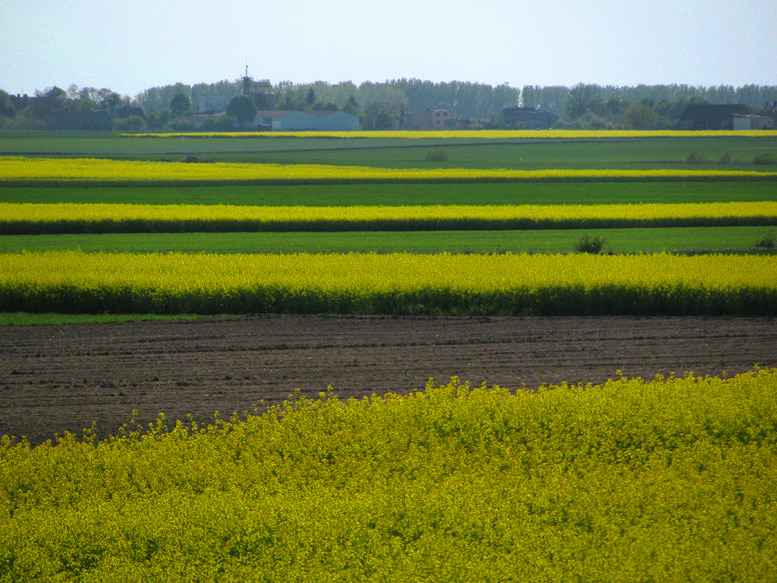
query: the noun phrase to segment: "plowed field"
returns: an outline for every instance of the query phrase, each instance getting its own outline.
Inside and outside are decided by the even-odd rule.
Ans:
[[[564,381],[599,383],[616,376],[618,369],[623,375],[651,378],[656,374],[734,375],[754,367],[777,367],[777,318],[603,318],[325,317],[249,316],[192,320],[0,327],[0,434],[25,435],[35,445],[67,430],[78,434],[96,420],[99,437],[106,437],[131,418],[133,408],[144,423],[153,421],[161,411],[174,420],[191,414],[199,423],[212,421],[215,410],[227,418],[235,411],[248,411],[284,401],[296,388],[313,397],[330,385],[341,399],[391,392],[404,393],[423,388],[430,377],[446,383],[452,375],[479,385],[484,382],[514,389]]]

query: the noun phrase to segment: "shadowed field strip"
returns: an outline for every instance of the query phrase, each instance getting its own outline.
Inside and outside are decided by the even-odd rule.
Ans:
[[[737,202],[731,203],[645,204],[629,205],[476,205],[309,207],[300,206],[282,207],[222,205],[141,205],[119,204],[35,204],[13,203],[0,204],[0,234],[145,232],[232,231],[325,231],[470,230],[589,228],[746,225],[757,226],[777,224],[777,202]]]

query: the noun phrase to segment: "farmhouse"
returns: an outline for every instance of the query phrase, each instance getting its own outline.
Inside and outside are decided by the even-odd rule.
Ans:
[[[769,118],[770,122],[766,129],[773,129],[777,128],[777,100],[772,102],[767,102],[763,108],[757,111],[753,112],[756,115]]]
[[[211,95],[207,96],[200,96],[198,104],[198,113],[202,114],[207,113],[221,113],[226,111],[227,106],[234,95]],[[262,111],[267,110],[274,110],[276,102],[276,94],[272,92],[246,92],[252,98],[258,110]]]
[[[117,119],[125,119],[131,116],[137,116],[145,121],[146,119],[145,113],[141,107],[131,106],[129,105],[115,109],[113,113],[113,117]]]
[[[506,127],[517,129],[549,129],[558,120],[558,116],[548,111],[542,109],[529,107],[504,107],[502,113]]]
[[[45,128],[48,130],[69,130],[98,131],[111,130],[113,126],[113,121],[108,112],[103,110],[95,111],[78,111],[56,110],[51,113],[46,119]]]
[[[732,129],[737,130],[755,130],[772,129],[772,118],[768,116],[755,115],[749,114],[748,115],[734,114],[732,121]]]
[[[320,110],[322,111],[259,111],[251,127],[267,126],[274,131],[355,131],[359,129],[359,120],[357,116],[340,111]]]
[[[208,96],[202,96],[199,98],[198,113],[202,114],[207,113],[217,113],[224,112],[229,102],[233,96],[231,95],[210,95]]]
[[[178,131],[189,131],[193,130],[202,131],[232,131],[238,129],[237,123],[231,118],[227,117],[225,113],[220,113],[212,114],[207,113],[175,117],[170,123],[171,128]]]
[[[678,123],[678,128],[682,130],[729,130],[734,129],[734,115],[746,116],[750,114],[749,106],[742,104],[715,105],[707,104],[696,104],[694,105],[689,105],[682,114]]]
[[[449,129],[453,123],[453,115],[451,111],[447,110],[431,110],[427,109],[423,112],[419,113],[407,113],[407,126],[413,129],[426,130],[438,130]]]

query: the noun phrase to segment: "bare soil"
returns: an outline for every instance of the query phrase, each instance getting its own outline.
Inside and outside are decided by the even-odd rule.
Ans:
[[[143,424],[151,422],[163,411],[169,419],[185,419],[190,414],[200,423],[212,422],[216,410],[224,417],[282,402],[296,389],[313,398],[330,386],[341,399],[393,392],[403,394],[424,388],[430,376],[438,383],[448,382],[453,375],[477,385],[499,385],[512,390],[568,381],[600,383],[617,376],[652,378],[657,374],[735,375],[755,367],[777,367],[777,318],[649,318],[353,317],[248,316],[244,317],[169,321],[0,327],[0,434],[25,436],[35,445],[66,431],[79,434],[95,420],[99,437],[107,437],[130,419],[134,408]]]

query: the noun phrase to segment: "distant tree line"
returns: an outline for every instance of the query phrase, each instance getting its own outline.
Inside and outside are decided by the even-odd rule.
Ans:
[[[535,86],[525,86],[522,91],[521,100],[523,106],[546,109],[561,117],[555,126],[561,128],[600,129],[616,128],[637,129],[665,129],[675,125],[688,105],[697,104],[744,104],[755,110],[777,100],[777,86],[745,85],[737,88],[725,85],[706,87],[683,85],[640,85],[631,87],[603,86],[592,84],[578,84],[571,88],[560,86],[543,87]]]
[[[387,129],[404,126],[406,114],[438,109],[450,110],[461,127],[504,127],[503,108],[519,106],[547,110],[560,117],[554,127],[589,129],[625,128],[636,129],[660,129],[674,126],[688,105],[700,103],[722,104],[741,103],[757,109],[777,100],[777,86],[748,85],[736,87],[726,85],[706,87],[677,84],[669,85],[605,86],[579,83],[573,87],[527,85],[520,89],[504,84],[495,86],[468,82],[434,82],[415,79],[397,79],[381,83],[365,82],[357,85],[349,81],[333,84],[322,81],[304,84],[283,81],[274,85],[268,80],[252,81],[251,92],[275,92],[277,110],[340,110],[360,116],[363,129]],[[66,91],[56,87],[36,92],[34,99],[24,100],[0,91],[0,129],[41,129],[48,114],[55,110],[106,110],[110,112],[131,102],[145,110],[149,130],[161,130],[175,126],[175,119],[195,112],[202,96],[237,95],[246,89],[244,79],[189,85],[179,83],[146,89],[131,100],[108,89],[79,88],[72,84]],[[231,115],[224,123],[233,123],[237,120]]]
[[[112,116],[117,109],[128,106],[132,103],[131,99],[106,88],[84,87],[80,88],[75,85],[70,85],[67,90],[55,86],[44,90],[36,90],[33,96],[11,95],[0,89],[0,129],[42,129],[48,116],[55,111],[106,111]],[[125,129],[132,130],[143,129],[137,124],[146,124],[142,118],[137,119],[133,118],[116,121],[116,129]]]
[[[361,116],[364,129],[385,129],[401,125],[404,113],[438,109],[452,110],[458,119],[489,120],[500,114],[503,108],[518,105],[521,90],[504,85],[495,86],[465,82],[436,83],[414,79],[402,79],[378,83],[366,82],[359,85],[349,82],[333,84],[322,81],[305,84],[296,84],[289,81],[283,81],[274,85],[266,80],[254,82],[251,90],[257,92],[272,92],[276,94],[276,110],[340,110]],[[180,83],[147,89],[137,96],[137,101],[147,113],[160,112],[171,109],[171,104],[176,95],[184,95],[195,108],[201,97],[220,95],[235,95],[243,91],[243,80],[237,80],[189,86]]]
[[[698,103],[722,104],[741,103],[756,109],[777,100],[777,86],[748,85],[737,87],[726,85],[706,87],[677,84],[665,85],[603,86],[592,84],[578,84],[571,88],[564,86],[525,86],[521,89],[504,84],[495,86],[466,82],[434,82],[415,79],[398,79],[381,83],[365,82],[359,85],[349,82],[333,84],[321,81],[302,85],[284,81],[274,85],[265,79],[254,84],[254,91],[274,92],[277,97],[276,108],[290,110],[323,109],[338,109],[360,115],[364,129],[383,129],[402,126],[404,113],[438,109],[451,110],[457,120],[478,120],[486,127],[499,127],[504,125],[501,113],[505,107],[521,106],[547,110],[559,116],[556,127],[590,129],[620,128],[657,129],[674,126],[688,105]],[[182,94],[196,104],[201,96],[238,94],[242,87],[242,80],[188,86],[180,84],[151,88],[138,95],[137,99],[147,112],[168,110],[175,94]]]

